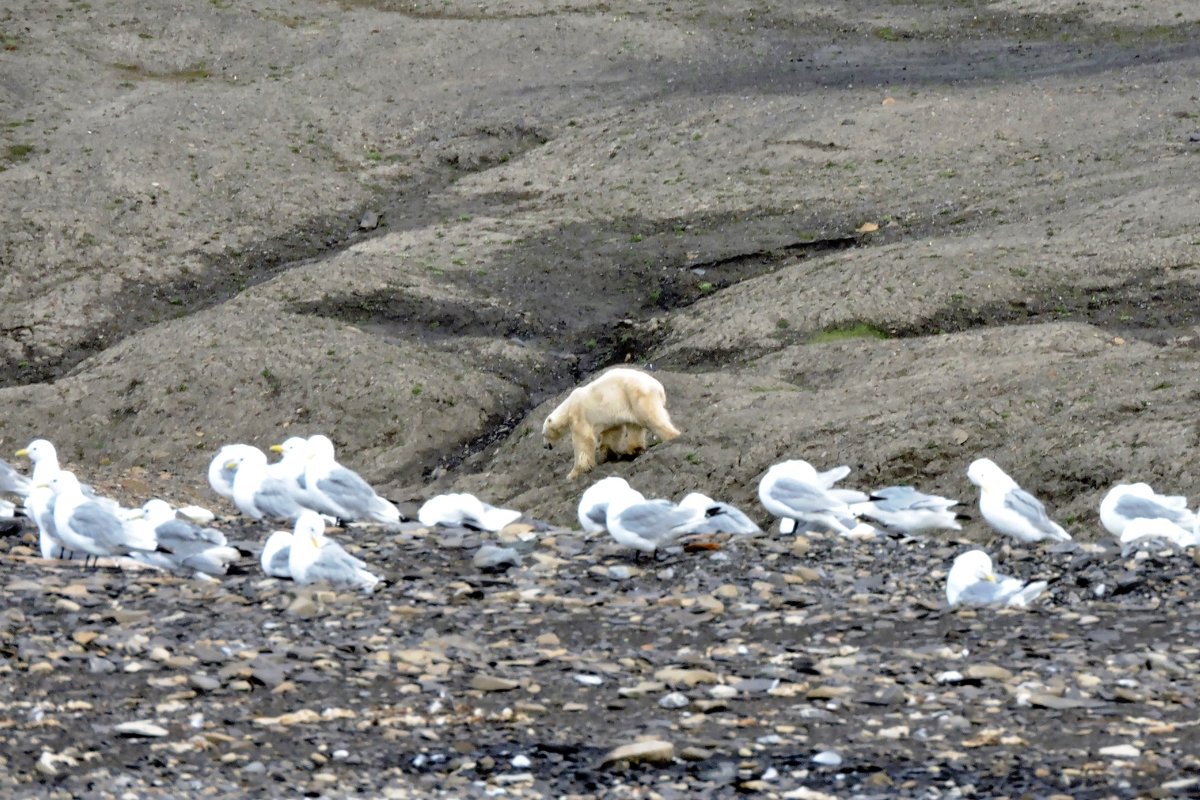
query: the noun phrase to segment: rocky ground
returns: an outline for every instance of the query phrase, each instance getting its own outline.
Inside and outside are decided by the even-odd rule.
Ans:
[[[547,522],[520,566],[498,575],[474,568],[472,536],[358,531],[349,536],[394,582],[372,598],[297,592],[251,571],[213,586],[157,575],[31,563],[28,530],[5,538],[5,779],[18,795],[235,794],[251,783],[279,796],[507,793],[605,795],[823,791],[838,796],[1115,796],[1186,793],[1195,777],[1189,558],[1116,553],[1096,522],[1098,500],[1114,482],[1135,479],[1196,497],[1200,151],[1200,11],[1193,2],[791,2],[340,2],[161,4],[59,0],[0,9],[0,446],[10,453],[38,435],[54,440],[68,464],[128,502],[154,494],[213,505],[202,471],[219,444],[323,431],[345,461],[409,505],[446,489],[469,490]],[[785,457],[852,466],[858,488],[905,482],[973,502],[965,465],[987,454],[1040,496],[1081,548],[1008,552],[1003,569],[1055,579],[1050,597],[1030,614],[943,611],[940,577],[961,543],[813,541],[809,550],[773,535],[649,564],[568,531],[583,482],[568,484],[569,454],[540,448],[540,420],[569,387],[607,364],[627,362],[656,369],[682,436],[634,461],[600,466],[650,494],[675,497],[697,488],[762,516],[754,488],[767,466]],[[603,765],[605,752],[645,735],[672,743],[675,758],[648,767]],[[164,737],[119,738],[114,726],[143,719],[166,730]],[[224,526],[253,549],[264,532],[229,520]],[[963,534],[1003,555],[977,520]],[[841,765],[811,761],[828,749]]]

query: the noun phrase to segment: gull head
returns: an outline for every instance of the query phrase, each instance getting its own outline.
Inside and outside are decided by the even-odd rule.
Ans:
[[[19,457],[27,457],[35,464],[43,460],[57,460],[56,450],[52,443],[44,439],[35,439],[24,448],[16,451],[15,455]]]
[[[982,489],[993,488],[1006,488],[1013,483],[1010,477],[997,465],[988,458],[980,458],[971,463],[967,471],[967,478],[974,484]]]
[[[977,549],[965,552],[956,557],[947,575],[946,584],[946,592],[948,600],[952,605],[957,599],[968,587],[981,581],[995,583],[996,579],[991,558],[983,551]]]
[[[307,444],[309,449],[310,457],[325,459],[333,459],[335,455],[335,448],[333,443],[327,436],[320,434],[316,434],[308,437]]]

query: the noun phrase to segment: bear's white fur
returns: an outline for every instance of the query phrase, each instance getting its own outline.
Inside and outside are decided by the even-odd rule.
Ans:
[[[572,480],[594,468],[597,462],[597,447],[601,448],[600,461],[612,456],[635,456],[647,448],[647,429],[664,441],[676,438],[681,432],[673,426],[666,409],[666,395],[663,385],[652,376],[639,370],[618,366],[605,372],[590,382],[573,390],[547,417],[543,426],[544,443],[548,449],[569,430],[574,448],[574,465],[568,476]]]

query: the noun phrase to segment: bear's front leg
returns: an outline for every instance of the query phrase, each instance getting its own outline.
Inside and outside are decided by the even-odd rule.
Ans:
[[[598,444],[594,429],[585,423],[579,423],[572,427],[572,440],[575,459],[574,466],[568,475],[568,480],[573,480],[581,475],[591,471],[596,466],[596,449]]]

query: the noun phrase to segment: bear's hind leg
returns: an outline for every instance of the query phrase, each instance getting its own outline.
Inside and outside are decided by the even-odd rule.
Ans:
[[[637,409],[641,424],[652,431],[664,442],[678,437],[681,433],[672,423],[664,404],[665,398],[645,394],[638,398]]]

